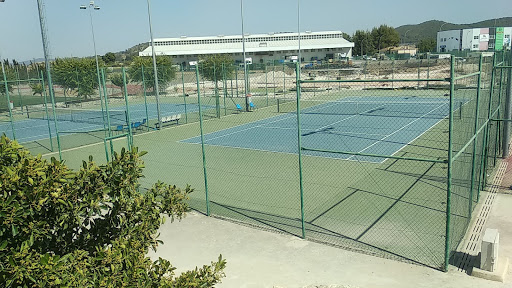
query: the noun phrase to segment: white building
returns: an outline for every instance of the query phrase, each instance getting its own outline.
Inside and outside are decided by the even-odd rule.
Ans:
[[[491,28],[477,28],[454,30],[441,31],[437,33],[437,52],[463,51],[467,50],[472,51],[500,51],[510,49],[511,43],[512,27],[493,27]]]
[[[243,63],[243,54],[242,35],[229,36],[219,35],[220,36],[197,37],[164,38],[154,39],[156,55],[172,55],[174,63],[186,65],[191,61],[197,61],[200,55],[217,54],[227,54],[233,57],[236,62]],[[292,61],[297,59],[298,51],[298,33],[271,33],[267,34],[245,35],[245,42],[246,58],[251,60],[254,63],[265,63],[269,61]],[[344,39],[341,31],[335,31],[313,32],[308,31],[300,34],[301,60],[304,61],[323,60],[343,58],[350,58],[352,54],[353,43]],[[139,56],[151,56],[151,46],[139,53]]]

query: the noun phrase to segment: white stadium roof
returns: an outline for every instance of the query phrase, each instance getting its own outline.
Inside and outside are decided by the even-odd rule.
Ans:
[[[236,53],[242,53],[242,35],[234,35],[228,36],[218,35],[220,36],[196,37],[190,37],[184,36],[177,38],[162,38],[154,39],[155,45],[155,53],[158,55],[192,55],[213,54]],[[298,50],[298,33],[269,33],[265,34],[246,35],[245,40],[246,52],[260,52]],[[354,43],[348,41],[342,37],[342,31],[308,32],[301,33],[301,50],[308,49],[343,48],[347,48],[354,47]],[[138,54],[142,56],[147,56],[151,55],[151,46]]]

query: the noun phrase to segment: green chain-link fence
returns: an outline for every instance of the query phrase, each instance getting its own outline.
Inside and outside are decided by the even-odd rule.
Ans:
[[[146,171],[142,189],[160,179],[181,186],[190,185],[195,189],[190,202],[193,208],[204,213],[263,228],[381,256],[405,260],[444,270],[463,237],[480,194],[503,152],[505,107],[509,54],[497,53],[492,57],[359,61],[328,65],[305,64],[299,69],[296,63],[276,63],[248,65],[246,83],[243,67],[237,64],[207,64],[201,61],[191,70],[177,66],[158,67],[160,92],[155,94],[152,66],[133,69],[108,68],[101,71],[102,89],[85,98],[65,96],[57,87],[57,107],[49,110],[84,118],[100,117],[95,129],[79,126],[86,130],[67,134],[65,126],[60,128],[63,159],[72,164],[92,154],[98,160],[128,144],[150,152],[145,157]],[[59,127],[74,121],[57,116]],[[83,114],[86,110],[97,111],[90,115]],[[86,145],[83,149],[65,149]]]

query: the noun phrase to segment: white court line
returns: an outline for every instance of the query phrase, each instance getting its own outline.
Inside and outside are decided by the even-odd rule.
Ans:
[[[293,118],[297,117],[293,114],[287,117],[283,117],[274,121],[263,123],[262,124],[250,127],[240,130],[229,133],[205,140],[205,143],[209,141],[228,136],[253,129],[262,127],[265,125],[275,123],[292,118]],[[205,134],[203,135],[206,136],[211,134],[218,133],[224,130],[233,129],[246,125],[251,125],[255,123],[260,121],[264,121],[272,118],[265,118],[267,119],[258,120],[254,122],[241,124],[236,126],[213,132]],[[196,136],[189,138],[179,141],[181,142],[185,142],[192,139],[196,138],[201,136]],[[311,110],[314,111],[319,109],[323,109],[325,107],[319,107],[316,109]],[[328,105],[327,107],[329,107],[338,104]],[[273,116],[276,117],[282,117],[280,116]],[[340,121],[336,121],[339,122],[344,121],[342,120]],[[349,117],[350,118],[354,116]]]
[[[437,110],[447,104],[449,103],[445,103],[433,109],[427,113],[426,113],[405,125],[399,129],[390,134],[375,142],[363,149],[358,152],[359,153],[361,153],[374,146],[393,135],[409,126],[415,122],[423,118],[427,115],[430,114],[436,110]],[[356,156],[358,155],[354,155],[350,157],[349,158],[349,159]]]
[[[346,131],[336,130],[335,132],[342,134],[361,135],[380,136],[386,136],[387,134],[366,133],[362,132],[356,132]],[[267,126],[263,127],[259,127],[264,129],[279,130],[295,130],[296,132],[297,128],[295,127],[282,127],[276,126],[278,127],[270,126]],[[301,129],[301,131],[306,131],[304,132],[311,131],[315,131],[318,129]]]

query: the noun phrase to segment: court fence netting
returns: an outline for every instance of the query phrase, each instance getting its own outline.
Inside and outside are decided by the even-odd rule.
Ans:
[[[453,259],[471,221],[471,216],[508,145],[509,134],[511,54],[497,51],[493,56],[461,57],[446,59],[372,60],[348,62],[330,67],[292,63],[251,64],[246,74],[240,65],[207,66],[201,62],[190,69],[181,66],[157,67],[160,82],[159,97],[155,93],[152,66],[135,69],[105,68],[101,70],[100,85],[91,87],[93,93],[70,96],[66,88],[55,86],[55,93],[45,100],[46,88],[38,98],[18,96],[31,104],[0,106],[2,133],[19,138],[34,125],[42,125],[48,132],[44,137],[19,141],[51,158],[58,155],[73,167],[92,154],[97,161],[107,161],[114,150],[132,145],[149,152],[145,157],[145,177],[141,183],[141,193],[160,179],[180,186],[191,185],[195,190],[190,196],[190,207],[204,214],[377,256],[412,262],[445,271]],[[26,80],[15,78],[4,81],[6,93],[14,95],[17,87],[28,92],[31,82],[42,83],[48,80],[40,75]],[[97,76],[91,71],[67,71],[84,78]]]

